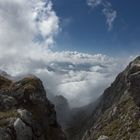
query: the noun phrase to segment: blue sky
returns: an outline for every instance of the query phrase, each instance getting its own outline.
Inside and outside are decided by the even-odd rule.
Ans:
[[[50,91],[50,95],[47,91],[47,96],[62,95],[68,99],[71,106],[79,106],[84,105],[94,100],[102,94],[105,88],[107,88],[119,72],[123,70],[134,57],[139,54],[140,50],[139,46],[140,42],[140,21],[139,17],[140,9],[140,1],[138,0],[133,1],[129,0],[125,1],[119,0],[44,0],[0,0],[0,70],[6,71],[8,73],[13,76],[19,76],[29,74],[35,74],[42,80],[46,89]]]
[[[56,13],[60,19],[61,29],[62,29],[61,33],[57,36],[56,42],[57,50],[65,50],[80,51],[89,53],[102,53],[110,55],[125,54],[130,54],[134,53],[139,52],[140,48],[139,46],[140,42],[140,20],[139,16],[140,10],[140,1],[136,0],[135,1],[129,0],[125,1],[119,0],[108,0],[108,2],[112,4],[112,9],[116,11],[117,12],[117,16],[113,23],[113,28],[109,31],[106,23],[106,19],[102,12],[102,7],[98,6],[94,8],[89,7],[86,0],[53,0],[54,8],[56,12]]]

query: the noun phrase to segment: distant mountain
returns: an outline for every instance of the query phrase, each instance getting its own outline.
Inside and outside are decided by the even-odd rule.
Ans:
[[[99,99],[97,103],[93,108],[92,113],[88,115],[87,114],[86,109],[84,113],[78,114],[77,115],[77,120],[81,120],[81,116],[83,119],[83,116],[87,115],[82,123],[83,124],[79,124],[79,121],[74,120],[75,124],[75,125],[68,129],[67,131],[69,135],[69,140],[140,140],[140,57],[137,57],[135,60],[130,63],[124,71],[120,73],[110,87],[105,90],[103,94]]]
[[[69,128],[68,124],[69,126],[69,121],[70,121],[72,116],[71,115],[71,110],[69,106],[69,104],[66,98],[61,95],[58,95],[56,96],[51,100],[52,102],[55,106],[55,108],[57,115],[58,122],[62,125],[62,127],[66,129],[68,126]]]
[[[10,79],[11,78],[13,77],[6,72],[2,70],[0,70],[0,75]]]
[[[22,80],[15,82],[11,80],[8,79],[5,75],[0,75],[0,140],[66,140],[66,137],[57,121],[56,117],[56,113],[54,109],[54,105],[46,98],[46,91],[45,91],[42,83],[41,80],[34,76],[30,76],[22,79]]]

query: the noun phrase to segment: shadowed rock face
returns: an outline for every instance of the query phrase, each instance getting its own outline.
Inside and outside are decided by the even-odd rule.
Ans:
[[[57,122],[56,117],[56,113],[54,109],[54,105],[50,103],[50,102],[46,97],[46,93],[42,84],[41,80],[34,76],[31,76],[17,82],[14,82],[2,76],[0,76],[0,140],[57,140],[66,140],[66,138],[61,128]]]
[[[140,57],[138,57],[133,61],[132,61],[122,73],[120,73],[116,79],[111,85],[104,93],[101,97],[102,98],[99,104],[95,110],[94,109],[93,115],[89,123],[91,124],[90,129],[88,129],[84,135],[82,140],[94,140],[98,139],[102,134],[106,137],[111,140],[118,140],[122,139],[127,140],[139,140],[140,138]]]
[[[80,131],[79,129],[75,131],[76,132],[71,131],[68,133],[72,133],[70,139],[71,140],[140,140],[140,57],[137,57],[135,60],[130,63],[124,71],[120,73],[110,87],[105,90],[98,103],[96,107],[93,111],[92,113],[84,123],[83,121],[83,127],[81,127]],[[72,131],[75,128],[71,128]],[[80,116],[76,116],[79,117],[80,120]]]
[[[71,117],[71,112],[67,99],[61,95],[57,95],[59,96],[55,96],[52,100],[53,104],[54,103],[57,114],[58,121],[63,127],[65,130],[68,126],[68,124],[72,116]]]

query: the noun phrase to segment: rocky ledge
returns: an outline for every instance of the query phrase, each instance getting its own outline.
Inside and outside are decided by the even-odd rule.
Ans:
[[[57,122],[56,115],[56,113],[54,109],[54,105],[46,98],[46,93],[42,84],[41,80],[34,76],[31,76],[17,82],[12,81],[3,76],[0,76],[0,140],[57,140],[66,140],[65,134],[63,132],[61,128]]]

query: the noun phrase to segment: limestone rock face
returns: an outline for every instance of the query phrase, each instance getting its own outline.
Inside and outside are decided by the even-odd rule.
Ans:
[[[0,140],[57,140],[66,140],[65,134],[64,133],[61,128],[57,122],[56,115],[56,113],[54,109],[54,105],[46,98],[46,93],[42,84],[41,80],[34,76],[31,76],[23,79],[17,82],[14,82],[6,78],[7,77],[0,76]]]

